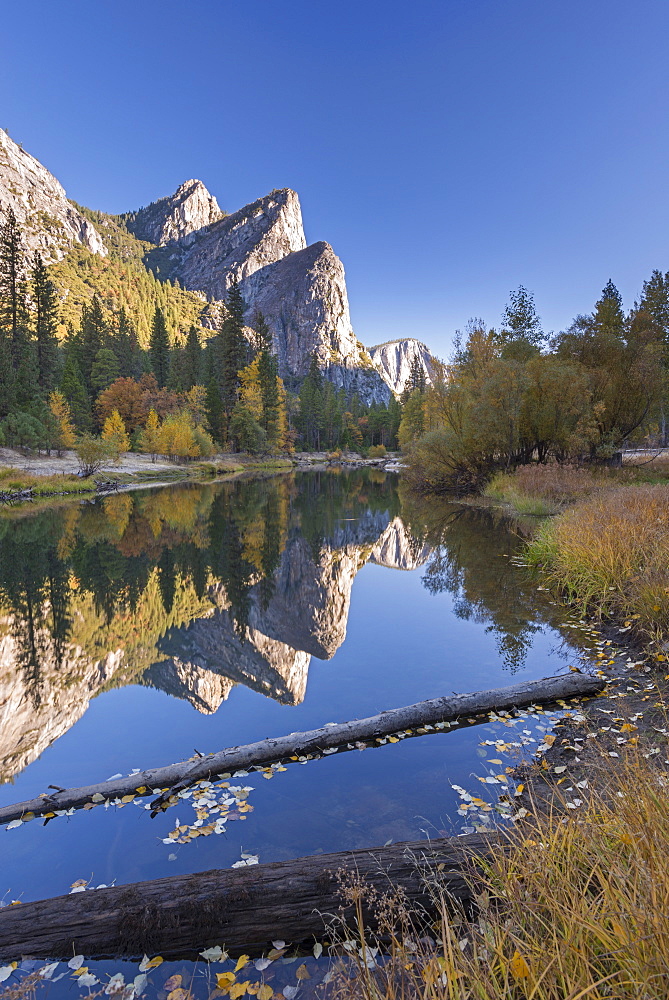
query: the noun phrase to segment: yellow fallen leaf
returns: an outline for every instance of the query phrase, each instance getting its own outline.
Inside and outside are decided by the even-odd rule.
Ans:
[[[488,762],[498,765],[502,765],[503,763],[504,762],[500,759],[494,758],[493,759],[489,759]]]
[[[242,969],[249,961],[249,956],[244,954],[238,958],[234,971],[235,973]]]
[[[74,971],[73,975],[77,977],[86,974],[88,971],[89,967],[83,965],[78,968],[78,969]]]
[[[530,973],[529,965],[523,956],[516,950],[510,962],[510,969],[513,975],[516,979],[520,979],[529,977]]]
[[[257,995],[259,1000],[270,1000],[273,995],[273,989],[269,984],[264,984],[259,987]]]
[[[150,960],[143,960],[139,967],[141,972],[150,970],[157,967],[163,963],[163,959],[162,956],[157,956]]]
[[[141,795],[146,794],[147,790],[146,786],[140,786],[136,789],[136,793]]]
[[[178,987],[182,985],[182,974],[174,974],[168,978],[163,987],[168,993]]]
[[[129,795],[125,795],[121,798],[121,802],[126,804],[134,800],[135,795],[133,794],[127,794]]]
[[[273,948],[267,953],[267,958],[273,961],[279,958],[284,955],[286,949],[284,948],[279,949]]]
[[[190,996],[188,991],[180,987],[179,987],[169,992],[167,996],[167,1000],[187,1000]]]
[[[556,738],[554,734],[547,734],[543,736],[543,741],[546,745],[551,746],[554,744]]]
[[[234,973],[228,971],[221,973],[216,974],[217,984],[220,989],[227,989],[233,982],[234,984],[236,978]]]
[[[306,967],[306,964],[301,964],[296,971],[296,978],[299,980],[306,980],[311,978],[311,977]]]
[[[240,997],[245,995],[249,986],[250,986],[250,981],[245,982],[233,984],[230,988],[229,993],[231,1000],[235,1000]]]

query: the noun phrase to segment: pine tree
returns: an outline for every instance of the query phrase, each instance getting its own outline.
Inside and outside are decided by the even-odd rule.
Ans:
[[[218,382],[212,372],[208,380],[206,388],[206,413],[209,429],[214,439],[220,443],[223,443],[225,439],[225,416]]]
[[[120,366],[117,356],[111,348],[102,348],[97,354],[91,370],[91,388],[95,394],[99,394],[111,385],[116,379],[120,377]]]
[[[320,435],[322,430],[323,412],[323,377],[319,368],[317,355],[315,351],[311,355],[309,369],[300,389],[299,397],[300,401],[300,416],[299,420],[300,428],[306,447],[311,449],[320,447]]]
[[[60,389],[70,406],[72,417],[77,428],[81,431],[89,430],[91,426],[91,411],[90,402],[74,352],[68,352],[62,376]]]
[[[121,377],[140,378],[144,370],[142,352],[140,348],[134,323],[130,320],[123,306],[118,313],[117,329],[113,338],[112,348],[118,359]]]
[[[271,354],[273,347],[272,333],[268,325],[262,312],[259,310],[255,312],[253,324],[254,338],[254,348],[256,352],[266,351]]]
[[[198,329],[195,325],[191,325],[188,332],[184,352],[184,362],[183,366],[184,384],[183,388],[187,390],[191,389],[194,385],[201,385],[203,380],[202,348]]]
[[[47,270],[39,253],[34,252],[32,274],[34,309],[34,330],[37,347],[37,379],[40,389],[47,390],[53,386],[57,378],[58,356],[58,345],[56,335],[56,330],[58,323],[58,307],[55,286],[48,276]]]
[[[163,388],[167,386],[170,373],[170,350],[169,337],[163,310],[158,306],[154,314],[150,344],[151,367],[159,387]]]
[[[2,311],[0,315],[0,325],[15,347],[24,333],[26,318],[26,293],[25,260],[22,233],[14,212],[10,207],[6,213],[5,220],[0,230],[0,306]]]
[[[625,322],[621,295],[610,278],[602,292],[601,297],[596,304],[594,318],[596,324],[601,332],[615,336],[621,336]]]
[[[267,445],[272,452],[281,446],[281,417],[280,380],[278,374],[278,364],[276,356],[270,354],[268,350],[262,350],[258,357],[258,375],[261,403],[261,424],[267,436]]]
[[[226,314],[222,324],[220,348],[221,354],[221,395],[225,414],[229,419],[238,397],[239,379],[239,371],[246,363],[248,346],[243,334],[245,305],[236,279],[230,286],[226,302]]]
[[[107,323],[99,296],[94,295],[90,305],[85,305],[81,314],[81,324],[79,335],[76,339],[77,359],[82,379],[89,393],[92,387],[91,378],[91,371],[98,353],[105,347],[108,335]]]
[[[510,299],[505,309],[502,319],[502,329],[499,334],[502,342],[506,344],[521,342],[537,349],[541,347],[544,339],[544,334],[541,328],[541,322],[535,307],[533,294],[520,284],[517,290],[510,292]]]

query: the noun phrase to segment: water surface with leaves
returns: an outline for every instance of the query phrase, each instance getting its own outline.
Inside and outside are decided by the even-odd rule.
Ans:
[[[368,470],[300,474],[131,492],[0,521],[0,800],[3,805],[45,792],[49,785],[77,786],[276,735],[363,716],[436,696],[487,688],[564,671],[579,655],[559,630],[559,611],[513,557],[523,544],[517,530],[485,511],[459,505],[416,505],[403,496],[395,475]],[[232,777],[226,784],[189,796],[154,820],[139,800],[3,830],[0,896],[4,904],[168,875],[451,834],[472,822],[456,784],[490,801],[476,822],[488,819],[504,786],[501,753],[533,752],[551,718],[533,715],[512,725],[504,720],[423,736]]]

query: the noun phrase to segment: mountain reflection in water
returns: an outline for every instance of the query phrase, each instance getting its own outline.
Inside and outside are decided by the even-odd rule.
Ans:
[[[458,615],[488,622],[509,669],[519,666],[536,625],[536,594],[496,552],[509,544],[485,513],[457,506],[426,509],[400,503],[396,478],[372,469],[354,473],[312,473],[212,484],[188,484],[152,491],[139,491],[0,522],[0,779],[10,780],[74,725],[86,710],[90,699],[107,689],[132,684],[150,686],[190,702],[199,712],[214,713],[238,682],[282,703],[297,705],[304,699],[311,656],[328,661],[345,640],[352,585],[358,571],[367,563],[406,571],[425,565],[424,583],[433,594],[445,589],[456,596]]]

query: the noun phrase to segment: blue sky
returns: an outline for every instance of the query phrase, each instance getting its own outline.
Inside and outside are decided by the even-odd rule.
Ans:
[[[3,6],[0,74],[1,126],[46,164],[78,202],[112,212],[128,210],[171,192],[185,179],[198,176],[230,211],[277,187],[291,186],[301,197],[308,241],[327,239],[345,263],[354,328],[365,344],[416,335],[444,356],[454,331],[474,315],[497,324],[511,289],[522,283],[533,291],[546,329],[562,329],[576,313],[589,311],[610,276],[630,306],[652,268],[669,269],[668,2],[659,0],[357,0],[328,4],[312,0],[25,0]]]

